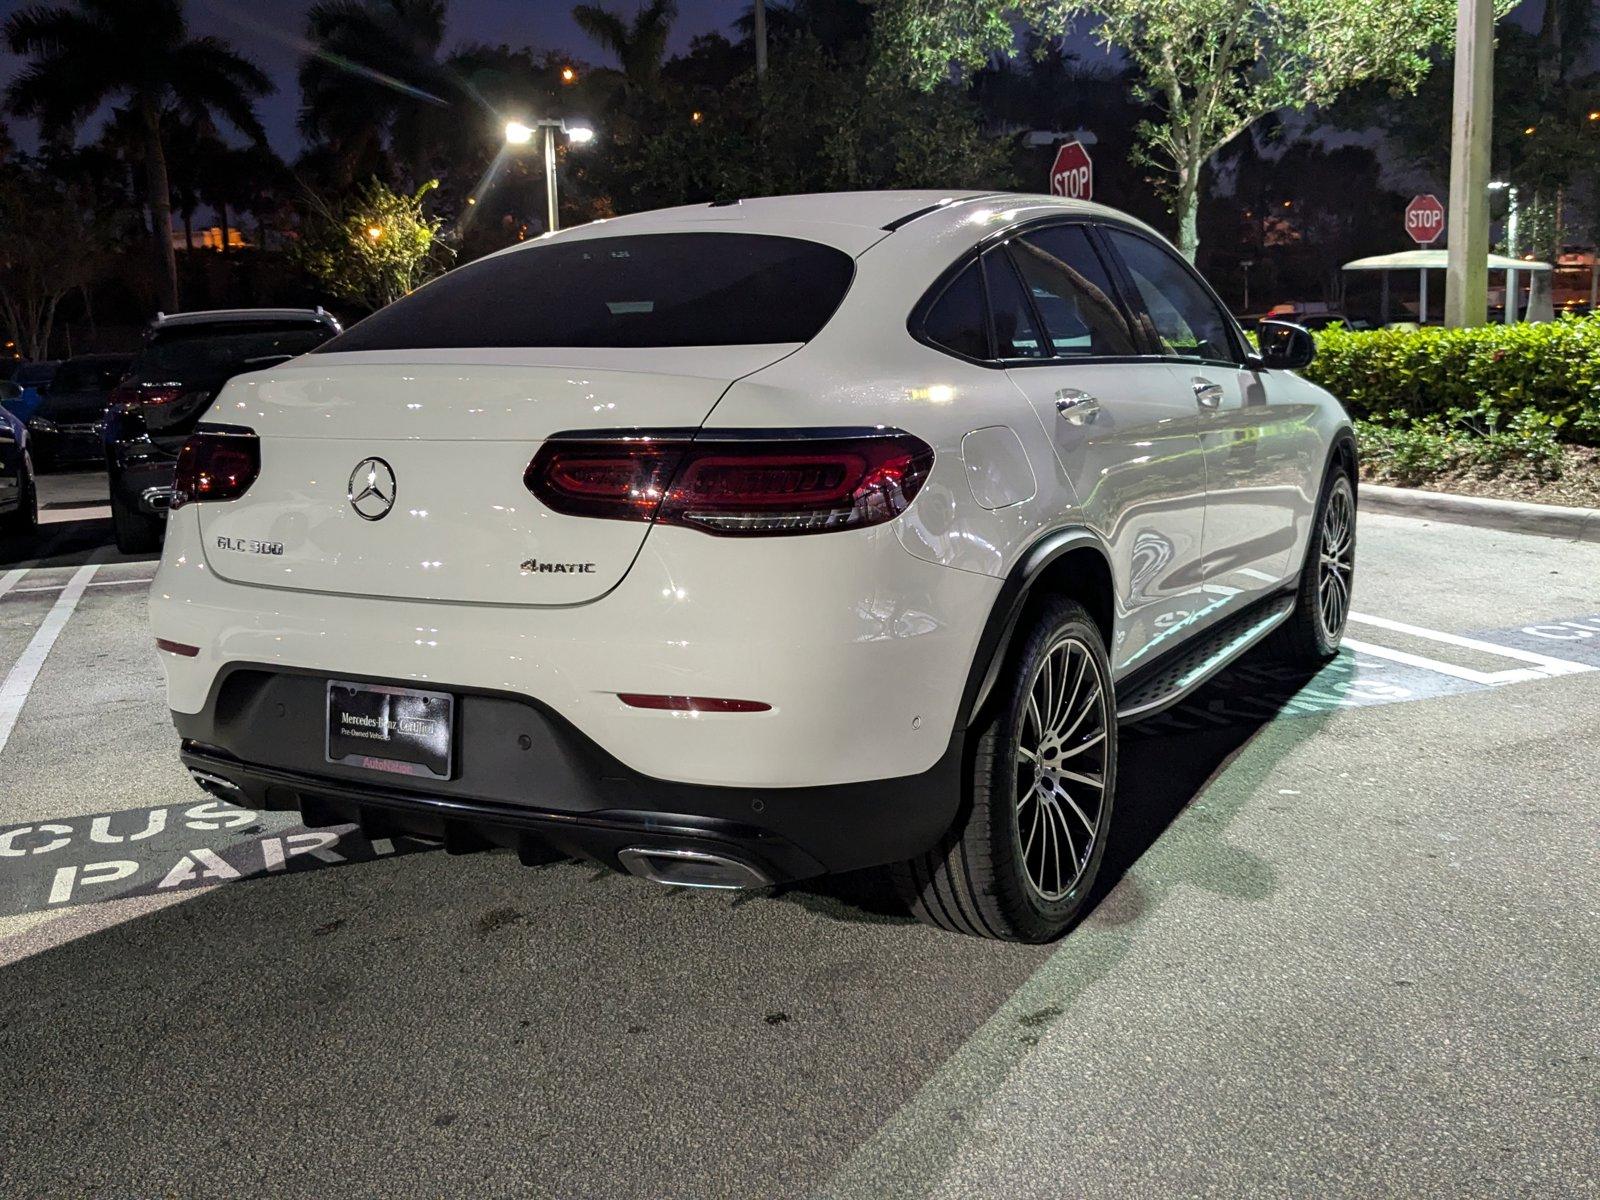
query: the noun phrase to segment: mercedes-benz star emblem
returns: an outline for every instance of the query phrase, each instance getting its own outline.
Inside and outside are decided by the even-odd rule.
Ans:
[[[387,462],[380,458],[370,457],[357,464],[349,478],[348,497],[351,506],[358,516],[369,521],[379,521],[390,512],[394,505],[397,488],[394,472]]]

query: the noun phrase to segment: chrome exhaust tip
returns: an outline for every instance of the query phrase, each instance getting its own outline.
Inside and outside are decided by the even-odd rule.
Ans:
[[[243,791],[238,785],[220,776],[207,772],[191,768],[190,773],[195,782],[207,793],[232,804],[243,798]]]
[[[749,864],[726,856],[697,850],[669,848],[632,847],[619,851],[618,859],[630,873],[660,884],[679,887],[726,889],[742,889],[766,887],[772,882],[765,874]]]

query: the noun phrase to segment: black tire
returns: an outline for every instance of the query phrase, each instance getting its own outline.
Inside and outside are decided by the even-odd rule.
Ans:
[[[890,869],[897,887],[919,919],[941,928],[988,938],[1039,943],[1062,936],[1084,911],[1098,874],[1112,820],[1117,754],[1115,699],[1103,636],[1081,604],[1054,596],[1042,605],[1001,683],[992,716],[972,732],[975,739],[967,791],[955,825],[932,851]],[[1036,715],[1047,659],[1062,676],[1060,719],[1043,723],[1069,733],[1071,744],[1063,754],[1059,740],[1053,745]],[[1067,840],[1076,876],[1050,878],[1048,838],[1054,838],[1056,871],[1063,870],[1060,841]],[[1076,779],[1066,781],[1043,764],[1063,769],[1069,760],[1083,777],[1100,779],[1098,789]],[[1024,760],[1029,740],[1036,751],[1031,767]],[[1082,665],[1075,696],[1068,681]],[[1087,834],[1088,847],[1080,854],[1075,840]]]
[[[162,518],[136,511],[124,498],[119,490],[113,485],[111,492],[111,508],[115,539],[118,551],[124,554],[146,554],[160,550],[164,529]]]
[[[1354,577],[1356,542],[1356,505],[1353,485],[1347,472],[1337,462],[1332,465],[1318,501],[1314,522],[1296,593],[1295,607],[1289,618],[1274,631],[1270,649],[1276,658],[1291,665],[1314,669],[1337,655],[1350,609]],[[1325,612],[1325,588],[1342,589],[1342,599],[1337,600],[1337,616],[1331,623]],[[1327,567],[1331,539],[1342,527],[1345,535],[1331,549],[1341,564],[1336,568]],[[1337,579],[1324,580],[1331,572]]]

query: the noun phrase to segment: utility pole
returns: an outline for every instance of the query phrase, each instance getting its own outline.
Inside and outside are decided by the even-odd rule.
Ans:
[[[1456,35],[1449,204],[1449,237],[1444,323],[1449,327],[1477,326],[1486,321],[1489,232],[1487,195],[1493,103],[1493,49],[1494,21],[1492,0],[1459,0]]]
[[[767,68],[767,44],[765,0],[753,0],[753,39],[755,46],[755,62],[758,81],[764,79]]]

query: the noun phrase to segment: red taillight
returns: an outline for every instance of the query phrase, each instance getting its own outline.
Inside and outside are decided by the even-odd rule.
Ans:
[[[183,657],[196,657],[199,653],[199,647],[162,638],[156,638],[156,646],[160,650]]]
[[[930,471],[935,454],[922,440],[898,431],[874,431],[857,435],[760,440],[722,436],[705,440],[641,437],[622,440],[553,438],[540,448],[524,475],[528,489],[550,508],[566,514],[679,524],[722,535],[783,535],[859,528],[891,520],[909,506]]]
[[[720,713],[749,713],[770,711],[771,705],[765,702],[733,699],[674,695],[623,693],[617,696],[625,705],[636,708],[670,711]]]
[[[200,432],[193,435],[182,445],[176,464],[170,510],[177,510],[187,503],[233,500],[244,494],[255,480],[260,469],[260,443],[256,433],[241,430],[237,432]]]
[[[160,406],[172,403],[186,392],[183,386],[175,384],[123,384],[113,389],[108,398],[108,404],[130,408],[142,406]]]

